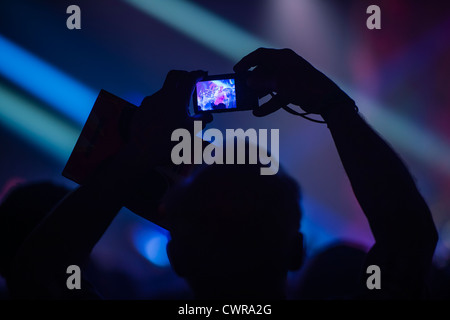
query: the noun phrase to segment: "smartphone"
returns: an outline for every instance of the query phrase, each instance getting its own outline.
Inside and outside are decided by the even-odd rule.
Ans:
[[[194,90],[193,99],[194,113],[216,113],[238,111],[251,110],[259,106],[259,102],[257,93],[246,85],[246,74],[223,74],[221,75],[214,75],[205,77],[205,78],[197,83]]]

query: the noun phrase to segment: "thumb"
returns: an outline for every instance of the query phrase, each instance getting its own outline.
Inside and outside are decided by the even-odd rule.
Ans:
[[[257,117],[262,117],[270,114],[285,106],[287,103],[281,98],[279,94],[277,94],[272,97],[269,101],[263,104],[259,107],[254,109],[253,111],[253,115]]]

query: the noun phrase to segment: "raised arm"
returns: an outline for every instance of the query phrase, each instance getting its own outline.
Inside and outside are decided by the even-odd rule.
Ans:
[[[398,156],[386,142],[368,126],[366,122],[349,106],[337,105],[321,114],[327,123],[356,197],[368,220],[376,242],[367,258],[366,265],[376,265],[380,267],[382,277],[381,290],[367,290],[364,280],[362,284],[362,296],[386,298],[419,298],[425,294],[425,280],[431,264],[432,258],[437,241],[437,234],[430,211],[422,196],[417,189],[414,181],[404,164]]]
[[[141,106],[134,112],[129,129],[129,142],[119,153],[101,166],[90,180],[65,198],[33,232],[20,249],[13,263],[13,273],[10,280],[10,287],[14,298],[91,298],[96,297],[91,288],[82,285],[81,290],[68,290],[66,286],[67,275],[66,271],[68,266],[73,265],[83,266],[88,259],[93,248],[123,206],[129,207],[144,217],[157,209],[158,203],[167,188],[167,181],[155,170],[156,166],[170,164],[171,139],[170,134],[176,128],[191,126],[193,119],[188,116],[186,110],[194,85],[205,72],[170,71],[162,89],[153,95],[145,98]],[[135,196],[142,194],[145,189],[144,198]],[[201,119],[207,122],[212,119]]]
[[[331,133],[356,197],[368,220],[375,239],[376,243],[369,253],[366,265],[376,264],[380,267],[382,275],[382,289],[378,291],[363,290],[362,296],[394,298],[420,297],[423,293],[425,277],[431,262],[437,240],[437,233],[428,206],[418,191],[412,178],[404,164],[392,149],[359,115],[354,102],[328,78],[291,50],[258,49],[241,60],[234,68],[238,72],[257,66],[248,80],[249,85],[261,91],[261,96],[274,91],[277,95],[253,113],[259,117],[275,111],[288,103],[299,105],[307,112],[321,115],[326,122]]]

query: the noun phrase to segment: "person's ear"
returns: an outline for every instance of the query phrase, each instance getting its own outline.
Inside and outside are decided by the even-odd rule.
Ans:
[[[288,267],[290,271],[294,271],[298,270],[302,266],[304,258],[303,234],[299,232],[294,238],[292,241],[291,246],[291,255],[290,262]]]

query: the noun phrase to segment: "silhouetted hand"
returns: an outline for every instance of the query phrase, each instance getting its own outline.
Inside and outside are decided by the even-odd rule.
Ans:
[[[247,81],[248,85],[259,92],[260,98],[273,92],[277,94],[273,98],[253,111],[254,116],[264,116],[273,112],[290,103],[300,106],[304,110],[309,113],[321,114],[333,105],[340,104],[354,104],[353,100],[348,97],[337,85],[322,73],[316,69],[308,62],[293,51],[289,49],[273,49],[259,48],[245,57],[233,67],[236,73],[244,72],[253,67],[256,67],[251,71]]]
[[[203,71],[196,71],[190,72],[184,71],[172,70],[167,75],[162,89],[152,95],[145,98],[133,116],[130,126],[130,146],[142,157],[152,165],[160,165],[171,164],[170,155],[173,143],[171,140],[171,135],[174,130],[178,128],[185,128],[191,131],[193,127],[193,120],[202,120],[204,126],[208,123],[212,121],[212,115],[209,114],[190,116],[188,110],[189,104],[195,84],[207,74]]]
[[[121,199],[122,204],[134,212],[154,222],[159,221],[154,214],[155,199],[157,200],[162,196],[159,192],[165,192],[164,188],[182,175],[187,174],[191,168],[191,165],[174,165],[171,160],[171,151],[175,142],[171,141],[171,134],[175,129],[184,128],[192,132],[194,120],[202,120],[203,126],[212,121],[212,115],[206,114],[190,116],[188,110],[189,104],[195,84],[207,74],[202,71],[196,71],[190,72],[173,70],[168,73],[162,88],[154,94],[145,98],[133,114],[129,126],[129,140],[125,147],[115,156],[107,171],[111,172],[109,184],[115,186],[115,197]],[[164,170],[164,180],[161,174]]]

